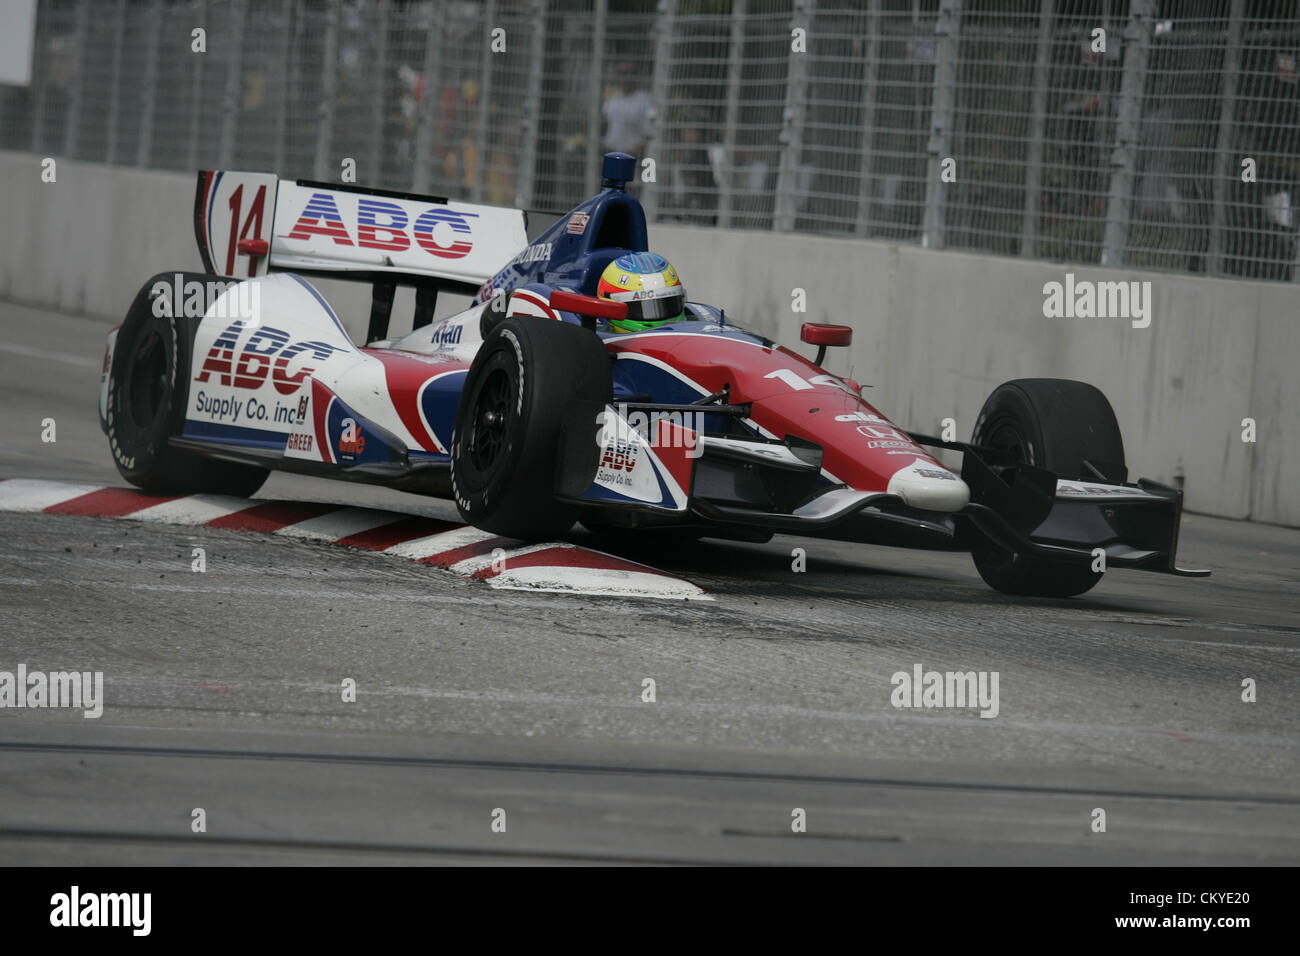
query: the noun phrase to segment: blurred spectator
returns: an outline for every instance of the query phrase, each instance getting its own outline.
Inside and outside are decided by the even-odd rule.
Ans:
[[[602,110],[606,124],[605,149],[624,152],[638,157],[642,156],[650,133],[650,123],[653,104],[651,94],[637,83],[636,64],[628,60],[619,61],[617,70],[618,78],[616,85],[606,98]]]
[[[420,73],[404,62],[397,67],[398,84],[400,92],[399,100],[400,121],[397,125],[399,134],[396,145],[396,152],[402,159],[402,165],[408,167],[415,161],[415,142],[418,125],[419,105],[423,95],[424,80]]]
[[[1259,157],[1258,182],[1243,184],[1238,176],[1234,182],[1228,212],[1228,231],[1225,244],[1225,273],[1233,275],[1277,281],[1292,281],[1296,251],[1296,224],[1297,177],[1286,158],[1254,150]]]
[[[478,165],[474,131],[478,118],[479,84],[474,78],[467,78],[458,86],[454,83],[445,84],[440,94],[433,141],[435,168],[440,171],[445,184],[450,187],[462,187],[468,196],[477,183]]]
[[[720,182],[715,174],[711,153],[720,147],[705,143],[704,116],[700,111],[691,111],[681,129],[680,142],[671,150],[669,166],[670,185],[675,205],[683,211],[680,217],[683,221],[715,226],[718,195]]]
[[[514,155],[508,149],[498,149],[491,152],[486,175],[486,188],[485,201],[494,205],[512,205],[515,199],[516,179],[516,167]]]
[[[733,211],[733,225],[739,228],[770,228],[774,197],[772,168],[761,149],[743,148],[737,150],[735,167],[732,181],[734,186]]]

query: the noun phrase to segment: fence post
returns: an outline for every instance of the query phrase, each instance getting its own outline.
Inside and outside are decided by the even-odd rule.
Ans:
[[[1292,263],[1292,273],[1291,282],[1300,283],[1300,237],[1294,230],[1293,226],[1292,240],[1295,247],[1295,256]]]
[[[367,170],[363,178],[367,182],[383,184],[383,142],[385,127],[386,95],[386,84],[388,72],[388,32],[390,0],[378,0],[375,16],[377,39],[375,53],[374,86],[370,100],[370,108],[372,124],[370,139],[370,154],[367,158]]]
[[[122,54],[125,41],[127,9],[125,0],[116,0],[109,91],[109,102],[105,149],[105,162],[111,164],[115,163],[119,138]]]
[[[188,133],[189,147],[188,159],[186,165],[191,170],[197,170],[199,163],[198,156],[199,150],[200,120],[203,114],[202,86],[203,66],[207,53],[195,54],[188,44],[185,48],[193,60],[193,87],[191,93],[190,116],[190,124]],[[208,6],[206,0],[198,0],[198,21],[195,25],[207,30],[210,25],[207,19]]]
[[[74,30],[73,49],[78,61],[69,84],[69,99],[63,139],[64,153],[68,158],[74,158],[79,146],[79,133],[81,125],[81,104],[82,98],[81,85],[85,80],[85,71],[82,67],[88,61],[86,46],[87,24],[90,18],[89,5],[88,0],[79,0],[76,9],[76,22]]]
[[[727,80],[727,93],[724,122],[724,147],[722,169],[722,181],[719,185],[719,226],[727,229],[731,224],[738,167],[736,153],[736,131],[739,119],[739,105],[744,56],[745,30],[745,18],[747,10],[747,0],[734,0],[732,8]]]
[[[523,104],[522,135],[516,181],[515,207],[524,209],[534,206],[538,140],[540,123],[541,93],[544,76],[545,40],[547,25],[547,0],[530,0],[529,17],[533,25],[529,48],[528,80]]]
[[[281,68],[283,80],[283,89],[277,103],[275,124],[273,155],[273,169],[283,176],[285,172],[285,161],[288,120],[288,106],[291,97],[299,85],[297,78],[299,71],[295,65],[298,61],[294,56],[294,42],[300,19],[297,15],[298,0],[290,0],[285,8],[285,23],[283,33],[283,45],[281,49]]]
[[[1239,170],[1230,153],[1240,70],[1242,23],[1245,0],[1232,0],[1230,9],[1227,40],[1224,56],[1222,89],[1214,166],[1212,226],[1209,245],[1209,275],[1224,275],[1225,261],[1227,214],[1226,208],[1230,193],[1229,186]]]
[[[491,35],[497,16],[497,0],[485,0],[484,17],[485,35],[480,38],[481,43],[479,97],[475,134],[475,167],[472,194],[474,201],[482,201],[486,193],[486,179],[490,166],[487,160],[488,138],[487,134],[490,123],[494,53],[491,48]],[[507,51],[509,41],[507,36]]]
[[[47,59],[43,54],[44,48],[48,45],[49,21],[50,12],[47,4],[38,4],[36,11],[36,22],[34,30],[34,43],[32,69],[33,105],[30,142],[29,147],[32,153],[41,153],[45,141],[43,135],[47,115],[49,74],[45,67]]]
[[[798,27],[804,28],[806,43],[811,22],[815,14],[816,0],[795,0],[790,24],[791,34],[787,56],[787,78],[782,130],[779,137],[782,147],[779,159],[772,230],[783,232],[793,232],[797,213],[799,166],[802,159],[803,135],[807,96],[807,52],[794,52],[793,30]]]
[[[230,46],[230,58],[227,63],[226,81],[223,95],[222,120],[218,156],[218,168],[227,169],[233,165],[234,146],[240,108],[240,96],[242,89],[242,52],[244,44],[244,29],[246,21],[246,0],[234,0],[231,7],[230,35],[232,39]]]
[[[934,89],[928,152],[926,193],[922,239],[922,248],[940,249],[945,247],[945,220],[946,184],[941,182],[942,162],[951,155],[953,125],[955,120],[955,97],[962,12],[962,0],[941,0],[936,26]]]
[[[441,35],[434,24],[432,6],[423,7],[427,20],[425,24],[426,43],[422,74],[423,92],[420,100],[413,161],[412,190],[418,193],[427,193],[429,189],[433,145],[432,141],[438,104],[441,55],[440,43]]]
[[[867,25],[868,42],[864,67],[864,89],[862,110],[861,171],[859,182],[857,215],[854,232],[862,237],[869,233],[871,205],[874,198],[874,180],[872,168],[874,144],[874,128],[881,42],[881,0],[869,0]]]
[[[151,165],[153,127],[156,104],[156,90],[158,73],[162,11],[161,0],[152,0],[146,15],[146,44],[141,107],[140,132],[136,150],[135,165],[143,168]]]
[[[648,221],[654,221],[658,214],[659,198],[662,173],[661,169],[665,127],[664,117],[666,112],[672,58],[675,47],[673,40],[677,5],[676,0],[659,0],[657,11],[656,33],[657,37],[652,86],[652,102],[650,132],[645,154],[656,162],[655,182],[642,191],[642,203]]]
[[[1101,265],[1115,267],[1123,266],[1130,226],[1131,204],[1137,165],[1137,147],[1141,128],[1142,110],[1155,0],[1132,0],[1123,46],[1123,71],[1116,127],[1116,145],[1111,157],[1111,175]]]
[[[1041,4],[1033,80],[1033,89],[1031,105],[1032,116],[1025,179],[1025,188],[1021,236],[1021,256],[1031,258],[1037,256],[1037,243],[1041,204],[1045,128],[1055,0],[1040,0]]]
[[[590,61],[591,78],[587,110],[587,135],[585,141],[583,179],[585,197],[595,193],[599,184],[602,122],[604,55],[608,17],[608,0],[595,0],[591,56]]]
[[[326,12],[321,68],[321,90],[316,107],[317,133],[314,151],[313,176],[318,180],[338,179],[340,166],[331,157],[338,88],[338,39],[340,15],[340,0],[329,0]]]

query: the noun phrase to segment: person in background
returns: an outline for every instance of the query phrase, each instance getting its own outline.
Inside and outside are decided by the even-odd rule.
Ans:
[[[653,106],[651,94],[643,88],[639,88],[636,75],[637,64],[624,59],[618,63],[616,85],[607,95],[602,108],[606,126],[604,145],[607,150],[625,152],[637,157],[642,157],[650,132],[650,123]]]
[[[718,196],[720,184],[715,174],[707,140],[707,116],[700,111],[692,110],[685,115],[680,134],[680,141],[672,151],[673,160],[671,170],[673,199],[683,221],[706,225],[715,225]]]

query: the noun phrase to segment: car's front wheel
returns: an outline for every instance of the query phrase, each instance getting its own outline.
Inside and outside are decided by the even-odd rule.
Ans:
[[[1021,379],[1002,384],[988,397],[978,416],[972,441],[977,445],[999,449],[1016,461],[1042,468],[1066,479],[1096,479],[1087,470],[1086,462],[1121,481],[1125,465],[1122,439],[1114,412],[1104,394],[1094,386],[1078,381],[1050,379]],[[975,566],[985,582],[999,592],[1022,596],[1067,597],[1085,593],[1099,582],[1103,573],[1093,571],[1089,563],[1062,562],[1010,552],[983,542],[972,550]]]
[[[476,355],[462,392],[454,426],[451,471],[453,493],[460,513],[468,523],[497,534],[527,540],[542,540],[566,533],[578,515],[575,507],[557,500],[557,472],[566,453],[587,457],[594,476],[598,448],[596,415],[613,399],[609,356],[599,338],[592,332],[564,322],[527,316],[505,319],[493,326]],[[571,443],[562,441],[567,416],[574,407],[591,410],[591,422],[578,424],[584,433]]]

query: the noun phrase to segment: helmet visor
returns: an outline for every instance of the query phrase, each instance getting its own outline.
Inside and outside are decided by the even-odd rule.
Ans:
[[[627,307],[627,321],[661,321],[679,317],[684,311],[685,296],[683,288],[679,286],[669,290],[664,290],[653,296],[647,296],[644,291],[638,292],[614,293],[611,298],[625,303]]]

